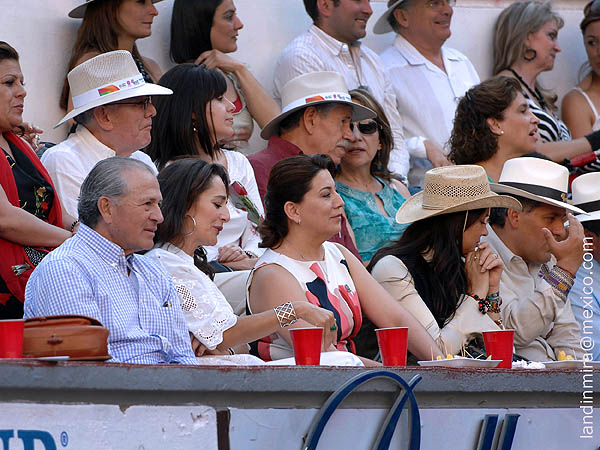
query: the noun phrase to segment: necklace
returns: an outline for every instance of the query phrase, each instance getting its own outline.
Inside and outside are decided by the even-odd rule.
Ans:
[[[512,67],[508,69],[526,89],[529,93],[535,97],[539,104],[542,109],[549,111],[547,103],[544,98],[540,92],[535,86],[533,91],[530,87],[516,71]]]
[[[314,261],[311,259],[307,259],[291,242],[287,241],[287,244],[300,256],[303,261]],[[322,251],[322,256],[319,257],[319,260],[323,260],[324,258],[324,252]],[[322,246],[319,248],[322,250]]]

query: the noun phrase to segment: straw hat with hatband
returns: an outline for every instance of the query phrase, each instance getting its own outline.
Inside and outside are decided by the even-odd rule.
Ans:
[[[499,195],[490,190],[490,185],[485,171],[482,167],[475,165],[457,165],[440,167],[431,169],[425,173],[424,184],[424,190],[410,197],[399,209],[396,215],[396,222],[403,224],[409,223],[444,214],[477,209],[501,207],[521,211],[522,207],[519,201],[509,196]]]

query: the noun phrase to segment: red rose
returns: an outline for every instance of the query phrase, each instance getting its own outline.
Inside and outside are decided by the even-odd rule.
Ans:
[[[48,202],[42,202],[42,210],[45,211],[48,209]]]
[[[242,184],[237,181],[234,181],[231,185],[232,189],[233,188],[237,195],[242,196],[247,196],[248,194],[245,188]]]

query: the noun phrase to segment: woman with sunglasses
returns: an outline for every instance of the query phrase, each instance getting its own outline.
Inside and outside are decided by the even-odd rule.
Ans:
[[[341,162],[340,171],[336,177],[336,188],[345,203],[345,213],[354,234],[356,244],[362,260],[368,263],[376,251],[388,242],[399,238],[406,227],[395,222],[394,214],[410,195],[403,184],[391,178],[387,168],[390,152],[393,146],[393,139],[389,123],[382,108],[368,91],[359,88],[349,92],[354,102],[370,108],[377,113],[377,117],[352,124],[353,131],[356,139],[350,143],[346,153]]]
[[[80,64],[102,53],[117,50],[127,50],[132,54],[140,72],[147,83],[154,83],[160,78],[162,71],[156,62],[149,58],[141,56],[136,45],[136,40],[150,36],[152,23],[158,12],[153,4],[162,0],[88,0],[69,12],[69,17],[83,19],[78,31],[76,41],[73,47],[67,69],[67,73]],[[69,111],[73,108],[68,82],[66,75],[60,99],[60,107]]]
[[[236,106],[233,113],[235,134],[224,143],[222,147],[247,153],[249,149],[248,141],[252,134],[255,120],[261,129],[280,112],[279,106],[256,79],[245,64],[227,55],[238,50],[237,40],[239,31],[244,27],[237,14],[233,0],[174,0],[171,24],[170,56],[177,63],[188,63],[203,64],[210,69],[216,69],[224,73],[227,86],[225,97]]]
[[[579,72],[583,77],[582,81],[564,97],[562,105],[563,119],[571,131],[573,138],[577,138],[600,129],[600,85],[600,0],[594,0],[586,5],[584,9],[584,17],[580,26],[588,59]]]

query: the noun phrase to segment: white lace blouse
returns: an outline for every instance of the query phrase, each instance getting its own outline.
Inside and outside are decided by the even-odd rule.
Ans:
[[[149,251],[147,255],[154,257],[170,275],[180,298],[181,304],[188,329],[196,338],[210,350],[214,350],[223,340],[223,332],[236,324],[237,318],[226,299],[210,278],[195,266],[192,257],[177,247],[171,244],[166,244]]]

